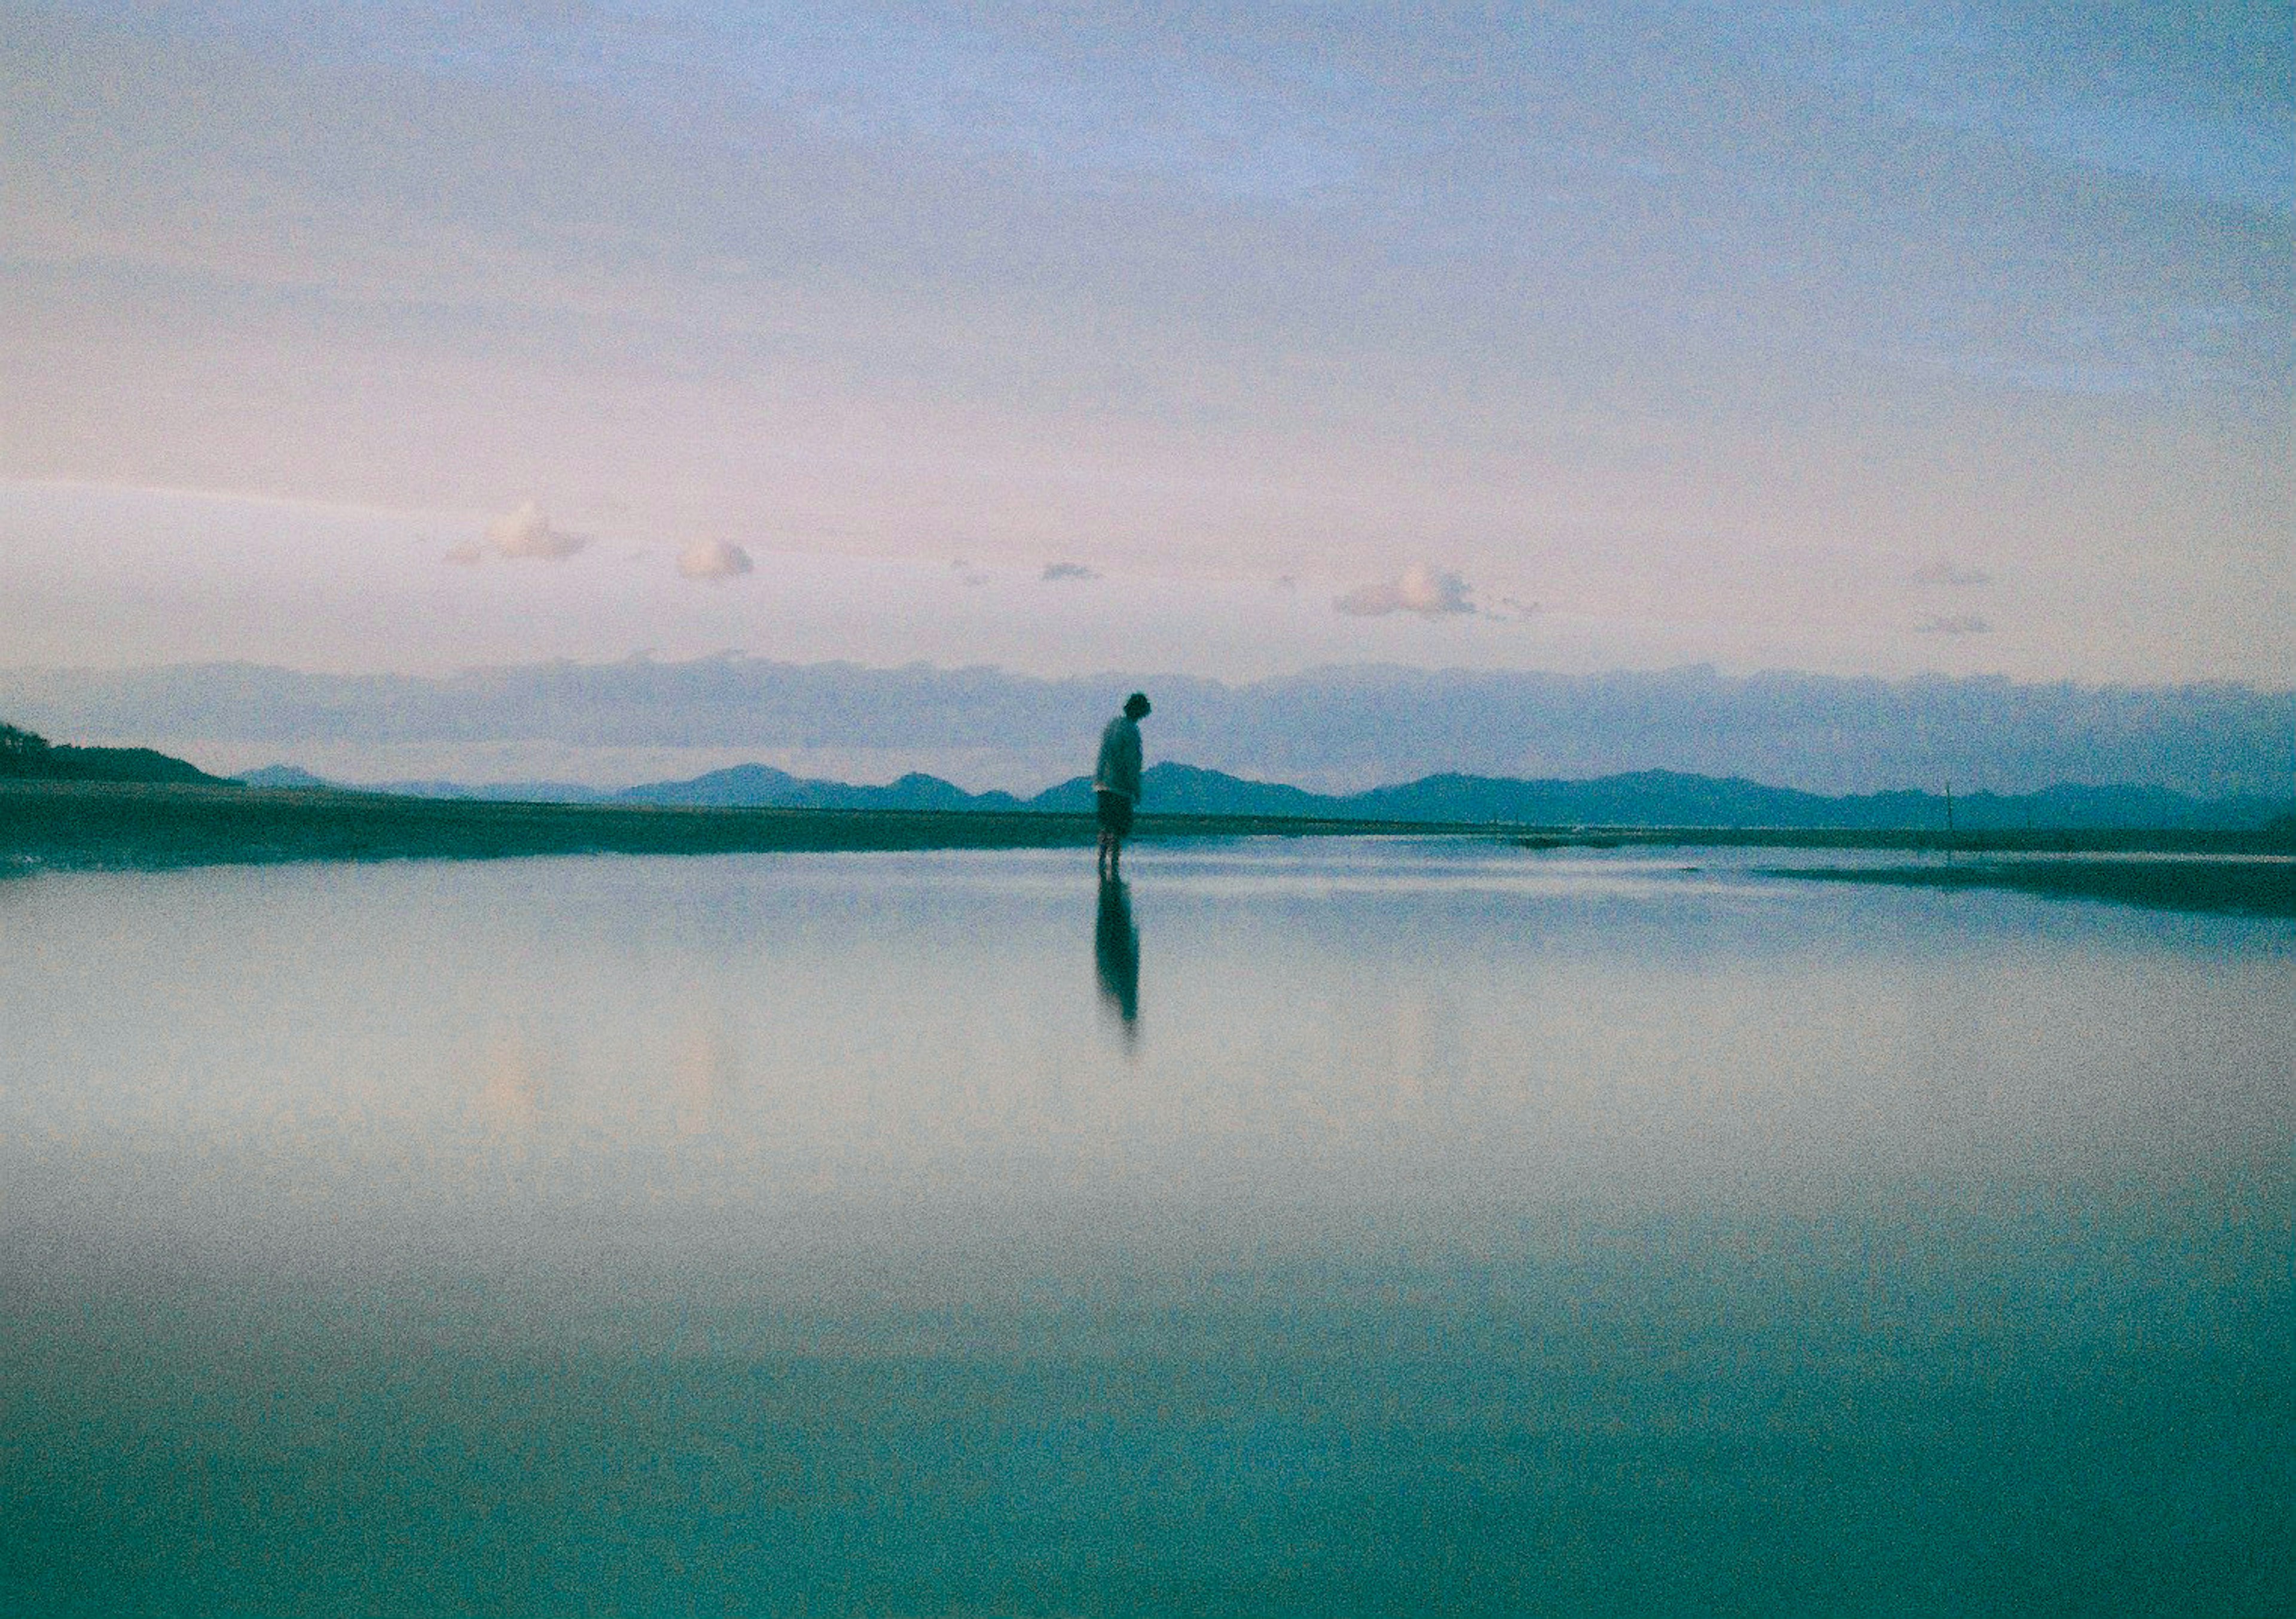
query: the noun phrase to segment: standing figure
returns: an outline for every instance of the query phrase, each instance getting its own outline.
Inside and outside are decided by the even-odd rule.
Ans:
[[[1099,874],[1103,880],[1113,881],[1117,876],[1122,841],[1131,830],[1134,809],[1141,792],[1143,748],[1137,722],[1151,713],[1151,705],[1144,694],[1135,691],[1126,699],[1122,712],[1103,729],[1093,782],[1099,824]]]

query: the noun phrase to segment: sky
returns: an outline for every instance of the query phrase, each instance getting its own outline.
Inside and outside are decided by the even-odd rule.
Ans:
[[[716,654],[1073,675],[1122,668],[1246,682],[1345,664],[1574,673],[1679,667],[2128,684],[2295,685],[2296,33],[2290,5],[1287,5],[45,4],[0,4],[0,669],[246,661],[342,674]]]

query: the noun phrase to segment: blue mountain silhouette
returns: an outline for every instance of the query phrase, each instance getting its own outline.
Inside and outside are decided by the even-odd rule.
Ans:
[[[1574,826],[1860,829],[1943,827],[1948,809],[1942,794],[1909,790],[1831,797],[1742,780],[1666,771],[1625,773],[1582,780],[1532,780],[1447,773],[1352,794],[1324,794],[1175,762],[1152,766],[1144,776],[1143,812],[1153,814],[1382,820],[1412,822],[1494,822]],[[465,786],[439,780],[381,783],[361,789],[428,797],[694,806],[874,810],[1089,812],[1090,779],[1079,775],[1026,798],[999,791],[974,794],[938,777],[915,772],[881,786],[800,777],[764,765],[744,765],[684,779],[614,789],[546,782]],[[1964,830],[2043,828],[2254,829],[2285,811],[2285,804],[2254,796],[2208,799],[2154,787],[2062,785],[2025,795],[1956,794],[1950,807],[1954,825]],[[292,766],[278,765],[241,777],[249,786],[340,787]]]

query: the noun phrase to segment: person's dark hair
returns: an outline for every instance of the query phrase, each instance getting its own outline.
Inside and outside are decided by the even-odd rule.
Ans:
[[[1147,697],[1143,693],[1136,691],[1128,696],[1123,706],[1123,711],[1126,715],[1136,721],[1144,717],[1152,711],[1152,706]]]

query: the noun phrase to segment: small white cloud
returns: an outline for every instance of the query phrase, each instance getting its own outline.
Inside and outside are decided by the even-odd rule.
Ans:
[[[683,549],[676,561],[677,571],[686,578],[718,583],[752,572],[755,565],[748,552],[739,544],[718,539],[698,540]]]
[[[1348,616],[1377,617],[1404,611],[1429,617],[1476,612],[1470,588],[1460,575],[1423,563],[1410,568],[1398,580],[1365,585],[1337,599],[1334,609]]]
[[[535,502],[529,500],[513,511],[491,522],[487,531],[486,543],[503,558],[562,560],[577,554],[590,544],[590,536],[555,528]]]
[[[1992,626],[1981,614],[1934,615],[1916,626],[1917,633],[1954,636],[1989,634]]]
[[[1980,586],[1990,583],[1990,575],[1980,569],[1962,568],[1942,557],[1915,570],[1911,576],[1914,582],[1920,585],[1963,587]]]
[[[1077,581],[1092,581],[1101,577],[1097,570],[1083,564],[1069,561],[1048,563],[1042,571],[1041,579],[1046,582]]]

